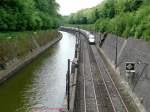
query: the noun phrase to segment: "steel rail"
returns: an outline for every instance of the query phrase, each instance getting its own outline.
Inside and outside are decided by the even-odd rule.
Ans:
[[[85,55],[85,49],[84,51],[82,47],[83,57],[83,70],[84,83],[84,112],[86,112],[86,107],[87,109],[86,105],[86,101],[85,88],[85,79],[86,81],[85,77],[85,73],[84,72],[85,72],[84,67],[85,69],[85,63],[84,65],[85,61],[85,57],[84,59]],[[84,42],[83,45],[84,47]]]
[[[98,103],[97,104],[97,99],[96,95],[94,82],[93,75],[91,68],[90,58],[88,54],[89,63],[90,69],[90,74],[92,79],[92,83],[94,92],[94,96],[96,104],[97,112],[99,112]],[[88,53],[89,55],[89,50]]]
[[[116,92],[119,97],[118,97],[122,105],[125,110],[125,112],[129,112],[126,105],[125,104],[122,98],[120,93],[117,88],[113,80],[110,75],[110,73],[109,73],[107,68],[106,67],[106,66],[103,61],[101,58],[102,66],[105,72],[109,78],[113,86],[114,89],[115,87]],[[112,99],[111,94],[109,91],[108,85],[106,83],[104,76],[102,74],[103,74],[101,70],[102,68],[101,69],[99,62],[98,64],[98,60],[95,55],[93,49],[92,50],[92,51],[94,55],[96,62],[96,63],[98,67],[99,71],[101,74],[102,79],[106,89],[107,93],[109,97],[109,99],[113,108],[113,112],[117,112],[116,107],[115,109],[115,105]],[[100,55],[99,53],[99,57],[102,57]]]
[[[86,55],[86,50],[84,49],[83,52],[83,69],[84,83],[84,104],[85,108],[84,112],[88,111],[87,110],[87,108],[86,103],[87,105],[86,98],[86,86],[85,88],[86,83],[85,72],[85,57],[87,56],[89,57],[87,57],[89,61],[88,62],[90,62],[89,56],[89,52],[87,53],[88,55]],[[97,100],[95,89],[94,81],[91,68],[91,64],[89,63],[90,71],[90,76],[92,80],[92,86],[94,94],[94,98],[97,112],[99,112],[99,110]],[[85,48],[86,43],[83,43],[83,45]]]
[[[117,87],[116,86],[116,85],[113,80],[106,66],[107,65],[105,65],[103,60],[101,60],[103,67],[105,71],[112,83],[118,95],[123,106],[126,112],[129,112],[127,107],[126,104],[125,104],[123,99]]]
[[[113,112],[117,112],[114,105],[109,91],[106,83],[104,79],[103,75],[101,75],[102,79],[103,82],[105,87],[110,101],[113,109]],[[94,55],[96,62],[98,69],[100,73],[101,74],[102,74],[100,66],[98,63],[98,60],[95,56],[96,55]],[[93,52],[93,54],[94,54],[94,53]]]

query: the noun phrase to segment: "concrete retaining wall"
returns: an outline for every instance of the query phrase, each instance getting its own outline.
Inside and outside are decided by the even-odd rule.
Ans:
[[[42,53],[51,46],[58,42],[62,37],[61,33],[57,38],[53,40],[46,45],[36,50],[31,53],[30,53],[25,57],[19,60],[18,60],[9,66],[4,70],[0,71],[0,84],[4,83],[4,82],[10,78],[17,72],[28,64],[32,62],[36,57]]]
[[[127,79],[126,75],[125,66],[125,62],[135,62],[136,64],[136,71],[134,77],[131,78],[133,79],[128,80],[130,83],[131,88],[136,94],[146,108],[147,111],[150,112],[150,106],[149,108],[150,102],[150,94],[149,96],[150,88],[150,65],[149,67],[150,61],[150,43],[142,41],[143,40],[130,39],[132,38],[126,39],[122,38],[118,38],[118,63],[117,63],[120,74],[124,79]],[[107,57],[111,62],[114,65],[116,57],[116,36],[109,34],[106,39],[102,47],[102,49],[106,55]]]
[[[112,62],[113,63],[115,63],[116,55],[116,40],[117,40],[116,36],[108,34],[102,46],[103,51],[104,50],[108,57]],[[119,54],[123,44],[124,44],[125,40],[126,39],[118,38],[118,51],[117,49],[118,53]]]

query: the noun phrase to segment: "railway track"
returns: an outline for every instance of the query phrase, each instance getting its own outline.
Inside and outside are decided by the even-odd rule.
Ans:
[[[91,46],[91,50],[90,48],[88,49],[92,51],[90,52],[92,53],[95,60],[96,65],[97,63],[97,67],[98,69],[100,74],[99,75],[103,83],[104,88],[105,86],[106,91],[105,95],[106,93],[108,97],[112,107],[112,112],[129,112],[126,105],[125,104],[120,93],[117,88],[107,68],[100,54],[99,53],[97,48],[95,47],[97,46]]]
[[[84,65],[83,63],[84,67],[82,68],[86,68],[86,71],[83,72],[84,76],[85,88],[84,94],[85,93],[86,110],[85,112],[99,112],[99,106],[97,97],[96,92],[94,81],[92,69],[91,68],[91,64],[88,62],[90,62],[88,49],[85,49],[84,52],[83,61],[84,59]],[[87,44],[85,43],[84,42],[85,48],[88,48]],[[89,98],[92,98],[92,100],[89,100]],[[93,107],[92,111],[91,108],[91,107]]]
[[[89,61],[89,56],[88,49],[86,49],[88,44],[83,41],[81,41],[81,45],[82,49],[81,50],[82,53],[81,58],[81,64],[80,71],[81,73],[78,80],[77,85],[76,100],[75,104],[75,108],[74,112],[100,112],[99,109],[99,107],[97,99],[96,92],[95,88],[94,81],[92,73],[91,66],[89,62],[90,60]]]
[[[99,53],[97,48],[94,45],[90,46],[86,40],[87,39],[82,38],[81,40],[80,63],[80,74],[78,75],[77,84],[76,98],[75,103],[75,107],[74,112],[129,112],[116,86],[115,85],[114,81],[113,81],[109,72],[103,61],[103,60]]]

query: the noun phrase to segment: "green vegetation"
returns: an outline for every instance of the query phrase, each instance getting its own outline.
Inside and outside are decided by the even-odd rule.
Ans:
[[[101,32],[105,32],[112,33],[117,35],[122,36],[126,38],[130,37],[139,38],[137,39],[143,38],[146,40],[150,40],[150,0],[105,0],[102,4],[98,5],[95,7],[87,9],[82,10],[76,13],[69,15],[67,23],[68,23],[72,25],[79,25],[83,28],[91,30],[95,30]]]
[[[1,0],[0,3],[0,31],[15,31],[34,30],[41,30],[50,29],[58,27],[59,24],[59,20],[60,16],[57,12],[59,5],[54,1],[56,0]]]
[[[1,38],[0,39],[0,64],[6,64],[6,63],[15,59],[20,59],[30,53],[37,49],[38,47],[45,45],[58,35],[57,31],[53,30],[47,30],[45,31],[29,32],[14,32],[4,33],[0,33]],[[37,45],[38,43],[38,46]]]
[[[46,44],[54,38],[58,33],[59,32],[52,30],[58,28],[59,26],[61,17],[58,13],[57,11],[59,7],[59,5],[54,1],[56,0],[0,0],[0,51],[0,64],[6,64],[6,63],[15,59],[19,59],[25,56],[39,47],[44,45]]]

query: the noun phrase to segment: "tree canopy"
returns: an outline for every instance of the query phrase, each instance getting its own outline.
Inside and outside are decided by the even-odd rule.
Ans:
[[[3,31],[15,31],[28,30],[32,30],[49,29],[54,28],[58,26],[60,16],[57,12],[59,5],[54,1],[56,0],[0,0],[0,30]]]
[[[76,13],[71,14],[68,18],[68,23],[73,24],[82,24],[80,25],[92,24],[93,28],[98,31],[103,32],[107,32],[116,34],[120,36],[127,37],[131,36],[133,37],[140,38],[144,37],[147,41],[148,40],[150,39],[150,12],[150,0],[104,0],[104,2],[92,8],[84,9]]]

